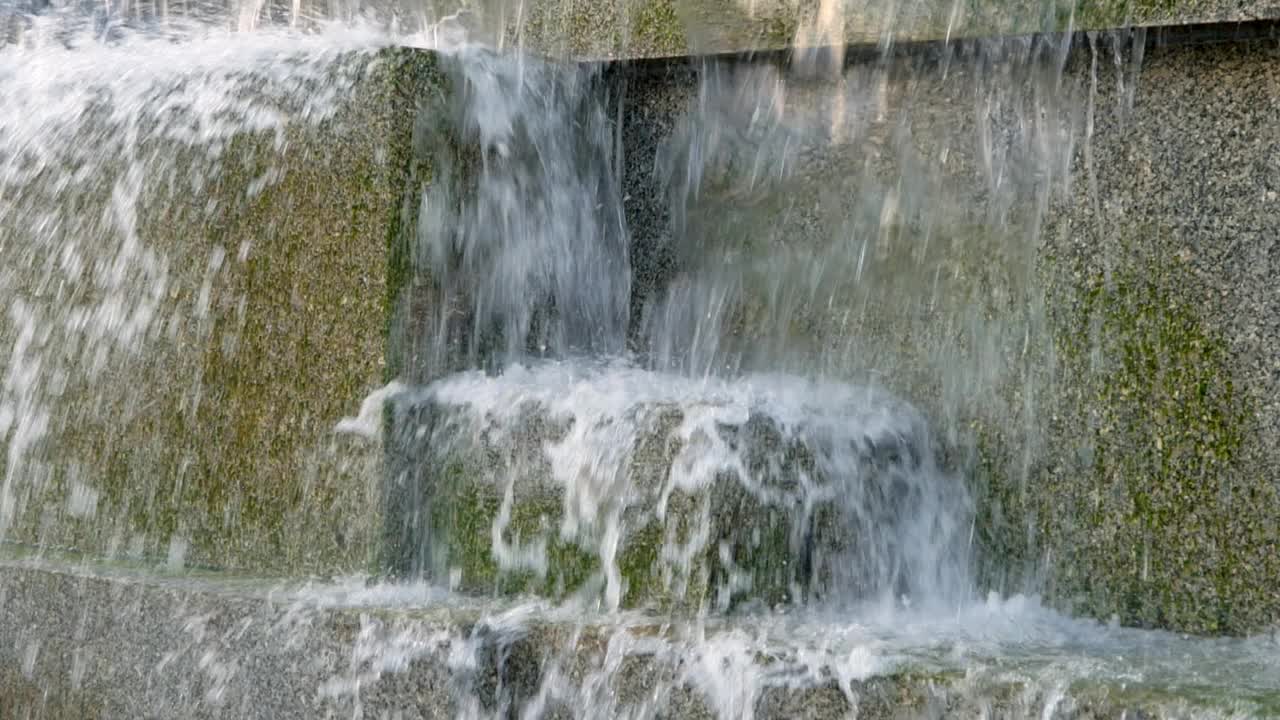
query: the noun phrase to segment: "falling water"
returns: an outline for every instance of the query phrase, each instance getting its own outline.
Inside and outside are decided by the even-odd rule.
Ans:
[[[475,485],[503,500],[492,525],[493,550],[500,572],[532,571],[543,579],[556,571],[554,548],[568,543],[585,551],[598,572],[606,607],[616,608],[655,573],[667,604],[725,609],[740,595],[750,599],[894,600],[899,597],[953,602],[965,594],[964,549],[970,511],[961,485],[935,467],[928,430],[914,409],[871,389],[776,375],[750,375],[730,380],[697,380],[611,364],[588,366],[556,363],[527,370],[517,366],[495,379],[472,373],[441,380],[408,401],[412,421],[401,424],[420,513],[430,513],[433,499],[468,496],[449,484]],[[418,539],[417,561],[473,519],[436,515],[441,525]],[[530,505],[549,507],[555,525],[516,532],[512,513]],[[642,535],[654,525],[662,527],[652,566],[636,569],[626,558],[633,545],[656,542]],[[437,576],[446,577],[451,563],[468,559],[460,556],[437,558]],[[410,511],[408,527],[423,528],[424,518]],[[701,560],[709,553],[717,557],[712,571]]]
[[[281,178],[274,156],[284,148],[291,124],[317,124],[329,119],[358,80],[376,36],[356,29],[324,36],[231,35],[202,25],[177,24],[162,31],[124,31],[106,40],[91,27],[53,17],[37,17],[18,44],[5,49],[0,71],[0,187],[7,201],[0,208],[0,291],[5,295],[5,373],[0,395],[0,428],[8,437],[0,499],[0,537],[26,522],[22,535],[55,546],[89,540],[62,535],[69,528],[33,511],[66,492],[66,507],[49,512],[91,519],[104,492],[122,492],[147,505],[130,511],[155,518],[181,499],[181,479],[155,477],[153,490],[113,488],[90,467],[61,460],[59,447],[94,447],[100,461],[110,463],[113,441],[132,448],[138,477],[163,466],[166,439],[148,423],[156,401],[173,405],[177,417],[199,417],[205,368],[186,366],[171,350],[192,344],[235,352],[242,328],[214,323],[215,310],[228,304],[244,323],[244,300],[227,287],[227,272],[257,256],[250,238],[236,245],[190,242],[192,232],[216,232],[220,204],[241,207]],[[251,137],[261,139],[252,163],[236,157],[246,186],[230,193],[219,189],[233,170],[221,164],[230,147]],[[107,546],[128,546],[125,518],[99,517],[85,532],[108,535]],[[156,497],[166,486],[176,497]]]
[[[416,268],[437,286],[430,315],[408,332],[418,338],[419,356],[410,363],[428,373],[482,366],[496,369],[527,357],[616,356],[624,352],[631,277],[627,231],[619,191],[616,142],[611,116],[596,95],[604,90],[595,71],[569,71],[531,59],[518,61],[483,51],[466,51],[456,59],[461,77],[462,117],[455,119],[457,142],[474,150],[437,153],[437,182],[423,194],[416,248]]]
[[[755,523],[779,513],[776,530],[797,564],[771,583],[786,591],[772,597],[909,597],[955,603],[969,591],[965,533],[973,520],[964,487],[936,466],[938,450],[910,405],[883,396],[869,380],[821,372],[819,385],[804,379],[808,367],[767,351],[796,337],[755,344],[760,356],[734,358],[728,326],[736,307],[782,285],[786,294],[815,289],[804,268],[764,259],[772,239],[760,227],[761,259],[776,271],[757,283],[688,267],[710,297],[688,298],[679,279],[653,297],[637,297],[631,274],[652,272],[643,266],[632,267],[623,199],[615,117],[626,108],[621,93],[591,71],[555,72],[535,61],[467,55],[461,64],[466,100],[460,137],[475,139],[478,158],[446,157],[445,178],[424,195],[416,267],[434,289],[429,314],[411,327],[420,381],[438,377],[419,393],[403,393],[394,426],[402,470],[392,469],[394,490],[388,505],[403,513],[396,564],[465,586],[501,582],[502,576],[529,573],[564,584],[556,566],[568,549],[586,554],[599,573],[606,608],[643,594],[627,592],[619,557],[656,522],[666,536],[654,565],[641,573],[661,575],[664,592],[681,596],[677,604],[727,606],[737,584],[765,593],[769,579],[746,579],[739,568],[759,565],[767,552],[769,528],[730,533],[716,524]],[[785,183],[794,162],[787,155],[816,140],[804,126],[787,128],[788,118],[749,136],[738,151],[782,149],[779,157],[755,158],[762,171]],[[496,580],[469,566],[477,549],[456,546],[477,517],[491,519],[460,499],[478,493],[502,499],[483,552],[499,565]],[[743,250],[699,236],[690,227],[675,228],[675,254],[710,260]],[[705,157],[686,157],[686,177],[698,178],[719,162],[722,149],[678,132],[663,157],[702,145]],[[526,537],[506,526],[544,494],[551,508],[541,520],[548,528],[521,528]],[[809,298],[760,309],[780,314],[753,323],[766,333],[787,326]],[[730,477],[757,508],[735,513],[711,487]],[[695,518],[666,517],[672,492],[701,503]],[[692,120],[727,132],[737,130],[729,118],[698,110]],[[439,377],[443,368],[484,368],[490,375]],[[847,255],[847,240],[820,238],[832,256]],[[664,317],[643,327],[629,328],[633,304],[642,316]],[[478,166],[472,188],[457,173],[464,161]],[[689,565],[709,552],[717,571]],[[698,194],[702,188],[672,185],[670,194]],[[827,292],[852,294],[850,288],[825,283]],[[720,85],[703,85],[704,97],[723,92]],[[480,485],[478,490],[448,489],[459,482]],[[691,327],[675,309],[698,317]]]
[[[1002,424],[1017,440],[1011,466],[1038,452],[1052,364],[1034,261],[1051,201],[1072,183],[1071,165],[1090,133],[1089,98],[1103,77],[1068,67],[1069,37],[950,44],[924,56],[896,55],[889,41],[864,63],[819,48],[782,62],[711,61],[664,76],[662,102],[641,106],[646,71],[566,66],[463,43],[480,32],[456,7],[175,0],[0,14],[0,281],[1,433],[0,540],[43,554],[64,547],[188,566],[188,535],[202,531],[157,521],[185,503],[187,476],[159,476],[173,458],[163,424],[196,423],[221,401],[207,367],[184,365],[175,349],[192,346],[233,359],[242,348],[248,291],[231,280],[265,251],[253,241],[192,243],[219,233],[220,203],[252,204],[282,182],[293,131],[333,124],[389,44],[436,46],[455,95],[417,140],[428,145],[434,179],[412,197],[411,309],[393,328],[407,352],[395,373],[334,436],[384,439],[386,476],[359,464],[338,505],[385,492],[385,528],[364,516],[346,522],[388,545],[372,571],[353,582],[283,583],[252,591],[196,576],[174,590],[209,587],[253,602],[230,635],[180,603],[158,619],[181,628],[155,672],[190,663],[199,679],[153,707],[177,715],[197,706],[254,714],[252,660],[229,649],[246,637],[310,648],[326,611],[359,610],[358,629],[337,639],[310,692],[340,713],[374,712],[378,686],[434,657],[449,670],[445,690],[460,717],[662,717],[693,688],[708,713],[748,718],[779,689],[829,688],[852,707],[874,706],[876,677],[963,675],[953,706],[1045,718],[1076,710],[1075,685],[1124,679],[1140,688],[1239,684],[1241,699],[1216,700],[1223,715],[1248,715],[1280,692],[1271,640],[1197,642],[1065,618],[1020,594],[989,594],[974,529],[981,506],[971,477],[975,424]],[[823,1],[801,44],[842,43],[841,3]],[[487,677],[547,627],[533,677]],[[303,507],[321,491],[311,477],[276,536],[323,520]],[[222,531],[234,532],[257,498],[227,496]],[[441,626],[398,612],[426,607],[479,618]],[[651,146],[623,147],[642,121],[663,129]],[[354,412],[371,387],[343,388],[337,402]],[[134,449],[128,468],[111,465],[123,445]],[[636,662],[653,677],[635,695]],[[264,552],[308,553],[282,540]],[[316,452],[345,458],[338,439]]]

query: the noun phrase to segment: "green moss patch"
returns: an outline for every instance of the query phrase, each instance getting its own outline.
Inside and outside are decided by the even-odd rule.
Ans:
[[[678,491],[671,495],[662,519],[646,508],[629,509],[621,520],[622,533],[615,561],[622,580],[623,608],[695,609],[704,604],[751,599],[773,604],[788,601],[796,570],[790,519],[782,512],[763,507],[730,478],[692,496]],[[564,514],[559,491],[522,492],[503,516],[505,490],[479,479],[484,473],[457,463],[446,469],[448,479],[436,485],[429,502],[430,526],[426,542],[433,574],[449,578],[463,592],[504,595],[532,594],[559,599],[605,583],[598,537],[586,531],[567,538],[560,531]],[[545,560],[544,568],[502,567],[495,551],[495,529],[501,533],[501,542],[518,555],[531,550]],[[709,521],[710,539],[694,553],[686,567],[668,554],[697,540],[694,536]],[[727,565],[721,554],[722,544],[733,561]]]
[[[1070,301],[1065,303],[1057,324],[1057,346],[1064,365],[1064,413],[1055,432],[1059,462],[1035,504],[1041,550],[1050,564],[1054,596],[1074,609],[1099,617],[1116,616],[1125,624],[1208,633],[1240,633],[1256,626],[1279,610],[1272,587],[1279,574],[1274,523],[1268,520],[1277,491],[1245,458],[1253,430],[1250,397],[1238,386],[1231,349],[1217,329],[1206,324],[1197,305],[1197,280],[1180,259],[1144,262],[1131,258],[1110,276],[1082,274]],[[1139,233],[1133,247],[1161,247],[1163,239]]]

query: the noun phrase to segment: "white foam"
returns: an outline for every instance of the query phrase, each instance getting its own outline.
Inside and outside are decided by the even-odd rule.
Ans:
[[[393,381],[369,393],[361,403],[358,415],[354,417],[344,417],[335,425],[335,432],[355,435],[371,439],[380,437],[382,432],[383,412],[388,401],[395,398],[405,390],[405,386],[397,381]]]

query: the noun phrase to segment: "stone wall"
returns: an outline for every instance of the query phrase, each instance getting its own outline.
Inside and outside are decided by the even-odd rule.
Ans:
[[[504,41],[539,52],[578,59],[625,59],[744,53],[797,48],[923,41],[1123,27],[1241,22],[1277,16],[1280,6],[1273,2],[1236,2],[1216,0],[1017,0],[1013,2],[952,2],[948,1],[888,2],[882,0],[588,0],[542,0],[521,5],[520,11],[499,1],[483,7],[480,28],[491,23],[504,28]]]
[[[1280,231],[1280,133],[1272,120],[1280,93],[1275,41],[1230,46],[1148,50],[1131,103],[1107,87],[1097,98],[1091,157],[1080,156],[1081,181],[1047,233],[1042,259],[1061,373],[1055,394],[1060,409],[1050,419],[1056,463],[1034,477],[1029,499],[1042,534],[1037,548],[1052,571],[1050,588],[1062,601],[1101,617],[1116,613],[1123,622],[1205,632],[1246,632],[1280,622],[1280,524],[1274,511],[1280,498],[1280,405],[1280,294],[1276,287]]]
[[[1280,91],[1272,40],[1207,46],[1149,47],[1137,58],[1125,35],[1095,41],[1083,36],[966,44],[838,65],[838,74],[804,59],[618,65],[605,74],[620,99],[625,207],[633,241],[635,347],[653,350],[652,339],[715,338],[716,350],[691,356],[731,369],[767,369],[883,383],[929,410],[950,461],[973,477],[982,584],[1007,591],[1044,590],[1061,606],[1130,623],[1201,632],[1243,633],[1275,623],[1278,614],[1276,492],[1276,294],[1268,284],[1269,243],[1277,228],[1276,131],[1268,121]],[[18,432],[6,436],[4,540],[266,572],[308,573],[365,570],[379,554],[383,473],[380,445],[332,432],[371,390],[420,360],[403,324],[422,310],[405,254],[422,186],[431,177],[428,146],[448,83],[428,55],[391,52],[357,59],[359,81],[336,115],[318,125],[232,139],[205,195],[173,199],[157,189],[140,214],[139,235],[172,270],[146,352],[96,354],[10,312],[0,333],[12,349],[5,372],[38,370],[41,383],[5,387],[15,407],[47,411],[48,426],[17,453]],[[7,259],[0,290],[34,308],[55,309],[68,300],[46,282],[50,258],[23,254],[23,224],[0,225]],[[718,290],[729,300],[705,326],[656,326],[666,291],[677,286],[696,308]],[[91,192],[58,201],[103,203]]]
[[[439,38],[466,31],[472,39],[495,46],[518,47],[541,54],[572,60],[608,60],[748,53],[794,48],[923,41],[1123,27],[1246,22],[1280,15],[1278,0],[915,0],[906,3],[883,0],[438,0],[361,0],[339,3],[324,0],[175,0],[167,3],[138,2],[123,4],[110,11],[125,19],[187,14],[223,19],[231,27],[245,30],[272,24],[306,26],[328,19],[350,21],[358,18],[397,25],[401,30],[426,30]],[[24,14],[79,7],[102,13],[102,5],[85,0],[23,0],[0,11],[0,41],[25,26]]]
[[[627,178],[637,278],[637,318],[674,286],[687,298],[716,297],[726,308],[689,339],[713,336],[716,367],[773,368],[883,383],[928,409],[952,460],[973,479],[980,584],[1007,592],[1044,592],[1062,608],[1130,624],[1209,633],[1247,633],[1280,619],[1279,528],[1272,512],[1280,486],[1276,473],[1274,291],[1268,280],[1279,138],[1266,120],[1278,95],[1274,41],[1171,45],[1128,34],[1077,38],[1069,52],[1055,41],[991,43],[850,64],[835,77],[802,62],[637,66],[628,74]]]
[[[704,720],[743,710],[762,720],[778,718],[905,720],[997,713],[1002,718],[1036,718],[1059,714],[1084,720],[1121,717],[1168,718],[1235,716],[1275,708],[1269,694],[1244,701],[1216,696],[1220,687],[1163,687],[1158,683],[1095,681],[1059,688],[1057,677],[1031,668],[1033,680],[995,668],[965,671],[900,668],[840,679],[805,671],[813,661],[840,665],[848,659],[830,649],[810,649],[798,661],[782,642],[778,652],[761,652],[745,662],[754,691],[732,693],[740,705],[726,705],[721,687],[689,672],[690,659],[722,630],[634,622],[616,625],[588,617],[533,621],[515,626],[480,603],[445,603],[425,608],[349,604],[340,592],[313,595],[214,576],[180,579],[124,570],[21,562],[8,558],[0,566],[0,717],[82,720],[128,717],[243,718],[385,717],[451,718],[468,713],[482,717],[545,716],[570,718],[646,714]]]

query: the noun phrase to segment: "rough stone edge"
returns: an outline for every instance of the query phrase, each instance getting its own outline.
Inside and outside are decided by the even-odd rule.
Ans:
[[[84,566],[6,559],[0,565],[0,671],[0,717],[79,718],[134,717],[312,717],[346,715],[381,717],[406,711],[421,717],[456,717],[461,702],[474,701],[486,712],[510,712],[535,699],[543,675],[550,667],[572,679],[602,667],[610,643],[589,625],[572,627],[535,620],[513,629],[479,605],[447,605],[399,610],[309,607],[275,598],[266,581],[158,576],[139,569],[108,574]],[[1117,687],[1084,686],[1070,699],[1034,690],[1015,678],[976,688],[962,673],[906,672],[852,681],[847,693],[833,677],[814,683],[764,689],[753,701],[757,718],[845,718],[852,711],[871,720],[959,716],[980,712],[1048,714],[1067,705],[1072,717],[1182,717],[1195,709],[1182,706],[1163,708],[1169,700]],[[656,684],[679,669],[642,651],[618,667],[619,695],[633,702],[656,699],[668,717],[712,718],[717,714],[697,689],[678,683],[655,695]],[[668,631],[655,624],[626,630],[639,638]],[[457,651],[474,653],[475,663],[457,662]],[[566,709],[546,707],[552,716]]]
[[[1280,2],[1273,0],[1252,3],[1205,0],[1080,0],[1074,3],[1030,0],[996,3],[994,8],[961,8],[958,3],[939,2],[936,7],[902,6],[877,0],[842,0],[843,19],[826,23],[818,17],[818,0],[787,2],[783,0],[619,0],[601,3],[578,0],[544,0],[532,3],[516,16],[497,18],[503,29],[496,33],[496,44],[577,61],[618,61],[795,51],[844,47],[883,50],[894,45],[990,39],[1041,34],[1077,33],[1142,28],[1152,31],[1211,25],[1232,25],[1280,19]]]

